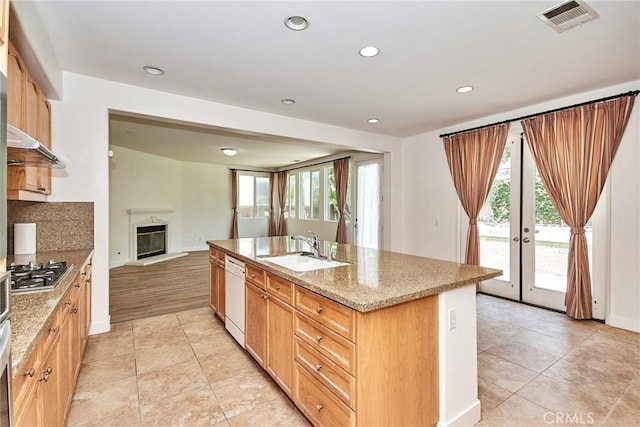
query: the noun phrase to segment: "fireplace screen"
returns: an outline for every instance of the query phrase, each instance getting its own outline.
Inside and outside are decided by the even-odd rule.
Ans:
[[[137,228],[137,259],[141,259],[163,254],[167,253],[166,250],[166,225],[154,225],[152,226],[143,226]]]

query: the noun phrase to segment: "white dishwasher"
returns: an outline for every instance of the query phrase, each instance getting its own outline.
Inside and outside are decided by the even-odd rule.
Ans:
[[[244,348],[245,302],[245,264],[242,262],[227,255],[225,259],[225,327],[239,344]]]

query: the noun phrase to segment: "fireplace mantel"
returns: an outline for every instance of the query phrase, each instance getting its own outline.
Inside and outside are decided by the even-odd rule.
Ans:
[[[128,214],[139,214],[141,215],[155,213],[170,213],[174,212],[172,208],[130,208],[126,210]]]

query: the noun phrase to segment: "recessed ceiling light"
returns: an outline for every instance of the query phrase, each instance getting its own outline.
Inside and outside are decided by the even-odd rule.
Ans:
[[[379,49],[373,46],[368,46],[363,48],[359,51],[359,52],[361,56],[366,57],[373,57],[379,54]]]
[[[380,119],[376,118],[371,118],[366,121],[371,124],[376,124],[380,122]]]
[[[457,87],[456,92],[461,93],[466,93],[471,92],[474,88],[471,86],[462,86],[458,88]]]
[[[286,98],[281,100],[281,103],[287,105],[292,105],[296,103],[296,101],[292,99],[288,99]]]
[[[162,75],[165,73],[164,70],[154,66],[146,65],[147,66],[143,66],[143,70],[149,74],[159,76],[157,75]]]
[[[301,31],[307,29],[309,26],[309,21],[305,18],[301,16],[297,16],[293,15],[295,16],[290,16],[286,18],[284,22],[287,28],[296,31]]]
[[[233,148],[222,148],[221,150],[225,156],[234,156],[237,154],[238,150]]]

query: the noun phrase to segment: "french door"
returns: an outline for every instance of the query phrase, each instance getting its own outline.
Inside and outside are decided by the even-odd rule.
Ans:
[[[356,215],[354,227],[355,227],[355,242],[357,246],[361,246],[379,249],[382,245],[382,159],[375,159],[364,161],[356,162]]]
[[[509,136],[497,174],[488,198],[478,219],[480,238],[480,264],[487,267],[498,268],[505,272],[502,276],[481,283],[480,288],[482,292],[565,312],[564,300],[565,296],[570,229],[561,219],[551,201],[538,174],[528,146],[520,134],[514,134]],[[590,222],[585,229],[591,259],[592,229]]]

